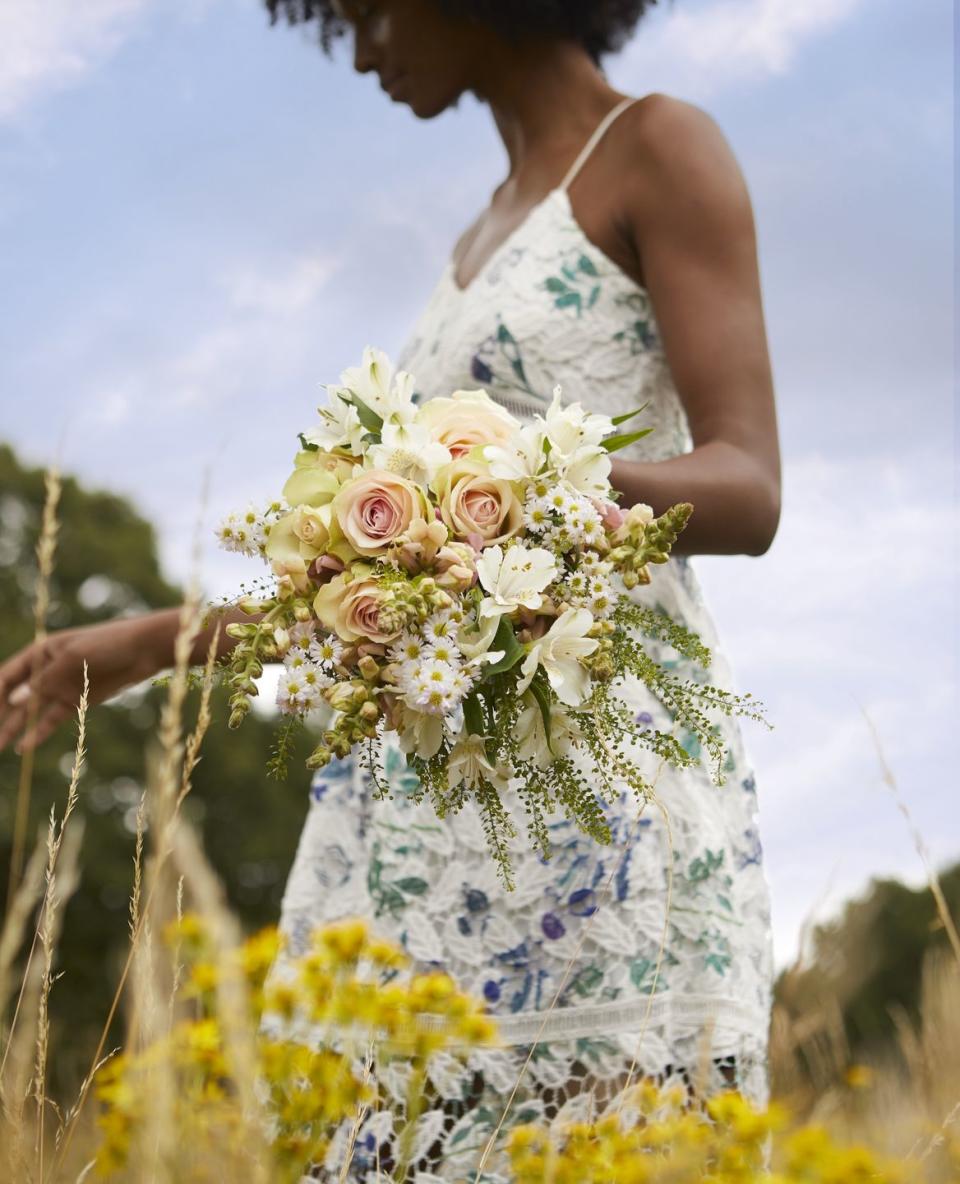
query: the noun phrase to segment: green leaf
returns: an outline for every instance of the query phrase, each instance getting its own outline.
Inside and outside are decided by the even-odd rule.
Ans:
[[[597,276],[597,269],[591,260],[585,255],[581,255],[578,264],[581,271],[591,276]]]
[[[464,718],[468,734],[473,735],[483,736],[486,731],[480,699],[475,692],[463,698]]]
[[[360,422],[367,431],[376,434],[379,438],[383,425],[383,419],[355,394],[352,393],[349,401],[356,408]]]
[[[420,896],[426,892],[429,884],[424,879],[417,877],[406,877],[395,882],[395,886],[401,891],[409,895]]]
[[[545,285],[548,291],[555,292],[566,292],[568,289],[568,285],[562,280],[557,277],[550,276],[545,282]]]
[[[530,683],[529,688],[540,710],[548,745],[548,749],[555,755],[552,743],[551,730],[551,710],[549,690],[540,670]]]
[[[632,444],[650,434],[655,429],[651,428],[647,428],[636,432],[616,435],[608,438],[601,442],[601,447],[610,452],[614,452],[624,448]]]
[[[616,426],[623,424],[646,409],[649,404],[648,402],[633,410],[612,418],[611,422]]]
[[[487,681],[495,675],[512,669],[524,654],[523,648],[517,640],[511,624],[505,617],[501,616],[496,633],[490,647],[494,651],[504,651],[502,658],[485,666],[482,681]]]
[[[579,308],[581,301],[581,297],[580,293],[573,291],[569,291],[559,296],[554,302],[556,308],[561,308],[575,305]]]
[[[302,449],[306,451],[318,451],[319,447],[317,444],[308,442],[306,441],[303,433],[298,433],[298,437]]]

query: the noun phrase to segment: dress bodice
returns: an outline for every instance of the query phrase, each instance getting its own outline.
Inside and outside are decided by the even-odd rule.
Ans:
[[[566,182],[548,193],[495,252],[465,290],[456,284],[453,261],[448,262],[396,361],[401,368],[412,373],[421,399],[450,394],[455,390],[481,387],[512,413],[526,419],[548,407],[555,384],[563,386],[563,402],[580,401],[591,411],[615,416],[647,404],[637,423],[655,430],[622,454],[628,459],[660,460],[691,450],[689,427],[661,342],[650,293],[630,277],[588,238],[574,216]]]

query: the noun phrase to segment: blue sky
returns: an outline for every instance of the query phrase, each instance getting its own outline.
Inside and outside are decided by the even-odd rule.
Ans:
[[[506,159],[486,113],[472,98],[428,125],[385,98],[373,78],[353,75],[346,46],[328,63],[305,32],[269,27],[257,0],[6,1],[0,13],[0,435],[36,464],[54,458],[89,482],[126,492],[158,526],[167,571],[184,579],[205,475],[211,484],[206,523],[249,497],[271,497],[285,476],[296,431],[312,420],[320,382],[334,380],[370,341],[396,353],[455,241],[503,176]],[[666,92],[699,104],[716,118],[741,162],[753,199],[784,454],[784,512],[778,540],[763,559],[703,557],[696,563],[741,684],[766,700],[776,731],[746,730],[758,779],[779,959],[791,956],[805,915],[824,915],[875,874],[923,875],[904,822],[882,780],[864,710],[875,723],[898,784],[936,863],[960,856],[954,735],[957,716],[957,562],[953,356],[953,14],[950,0],[678,0],[654,10],[607,72],[626,93]],[[250,569],[209,545],[202,559],[209,594],[231,591]]]

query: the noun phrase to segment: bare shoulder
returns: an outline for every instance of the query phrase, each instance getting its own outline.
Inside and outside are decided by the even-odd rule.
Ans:
[[[714,118],[696,104],[655,91],[643,97],[625,113],[629,116],[622,130],[623,166],[629,198],[637,215],[709,216],[711,212],[722,218],[750,218],[750,202],[746,181],[728,140]]]

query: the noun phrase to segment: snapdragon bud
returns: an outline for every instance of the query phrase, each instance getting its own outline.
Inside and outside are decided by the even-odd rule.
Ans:
[[[313,751],[308,758],[306,762],[307,767],[311,769],[319,769],[325,767],[331,760],[333,755],[330,749],[325,743],[321,742]]]
[[[226,625],[226,632],[228,636],[240,640],[249,640],[256,636],[259,627],[254,624],[246,624],[237,622]]]
[[[358,663],[358,669],[365,680],[372,683],[378,681],[380,674],[380,667],[374,658],[369,655],[365,655]]]

